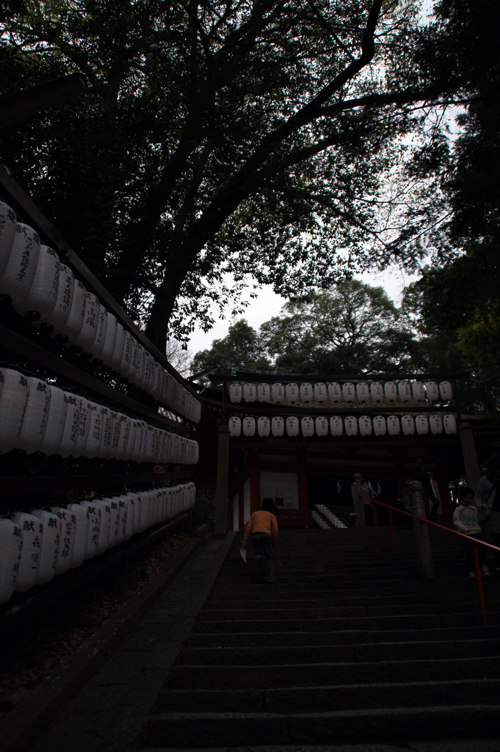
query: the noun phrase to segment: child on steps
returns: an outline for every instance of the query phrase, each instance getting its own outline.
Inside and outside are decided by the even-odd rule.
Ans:
[[[473,539],[482,540],[481,529],[478,518],[478,510],[474,503],[474,491],[468,487],[462,487],[459,491],[459,505],[455,510],[453,516],[453,522],[458,531],[465,534]],[[461,538],[461,542],[464,547],[466,562],[466,566],[470,578],[475,576],[473,559],[472,546],[468,541]],[[489,575],[490,573],[486,563],[486,549],[482,546],[477,546],[480,567],[482,575]]]

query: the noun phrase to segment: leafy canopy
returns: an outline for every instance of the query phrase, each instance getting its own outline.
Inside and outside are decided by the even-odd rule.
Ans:
[[[418,263],[420,251],[401,243],[400,211],[388,193],[392,165],[406,159],[401,137],[419,124],[407,103],[436,101],[449,86],[448,80],[429,77],[417,54],[431,32],[418,24],[418,0],[148,0],[25,0],[18,13],[7,19],[0,43],[0,63],[11,75],[2,77],[0,94],[18,90],[63,73],[80,70],[88,77],[89,91],[84,96],[0,132],[0,153],[15,175],[132,315],[147,325],[147,334],[163,349],[167,330],[179,338],[187,336],[197,321],[208,328],[213,321],[212,302],[224,307],[251,278],[256,284],[271,283],[278,294],[295,296],[307,288],[326,288],[353,271],[398,260],[407,265]]]
[[[422,363],[419,343],[414,336],[410,321],[393,304],[380,286],[375,288],[356,280],[351,280],[340,284],[330,290],[293,299],[286,303],[279,315],[262,324],[257,334],[243,319],[232,324],[226,337],[213,342],[212,347],[195,355],[192,366],[193,373],[215,366],[266,370],[271,367],[278,372],[297,374],[363,374],[417,370]]]

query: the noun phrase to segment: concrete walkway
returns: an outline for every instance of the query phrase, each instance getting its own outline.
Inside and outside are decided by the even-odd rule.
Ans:
[[[223,540],[209,540],[207,544],[198,548],[173,582],[162,594],[129,635],[118,646],[98,671],[66,707],[62,708],[57,717],[35,742],[21,739],[11,750],[18,752],[120,752],[132,746],[146,715],[151,708],[177,657],[182,643],[191,632],[196,616],[209,594],[234,535],[230,534]]]

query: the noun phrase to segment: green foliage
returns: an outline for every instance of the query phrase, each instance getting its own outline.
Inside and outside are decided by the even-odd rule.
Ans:
[[[280,314],[262,325],[258,334],[243,320],[232,325],[226,338],[214,341],[211,349],[196,354],[192,367],[193,373],[212,366],[230,365],[241,369],[264,370],[271,368],[279,372],[303,374],[342,374],[415,371],[423,360],[423,351],[413,332],[410,319],[395,307],[380,287],[374,288],[356,280],[349,280],[327,291],[293,299],[285,304]]]
[[[197,373],[209,368],[228,368],[235,367],[256,370],[269,370],[271,365],[266,355],[258,334],[246,321],[242,319],[230,324],[227,337],[214,340],[210,349],[198,352],[193,359],[191,367],[192,373]]]
[[[210,327],[214,302],[223,308],[249,279],[271,284],[278,293],[295,296],[312,287],[327,288],[353,270],[390,263],[395,252],[402,263],[414,264],[419,256],[410,249],[399,251],[397,217],[380,216],[387,206],[387,175],[400,154],[401,137],[419,123],[408,107],[409,101],[434,101],[447,82],[427,84],[424,72],[411,79],[416,53],[428,33],[417,25],[418,0],[385,3],[381,0],[337,1],[264,0],[252,3],[235,0],[177,3],[166,0],[26,0],[6,22],[0,41],[0,65],[10,73],[0,81],[1,95],[80,69],[90,84],[86,94],[0,132],[0,154],[15,176],[135,319],[147,324],[147,334],[163,349],[167,330],[179,339],[187,337],[196,322]]]

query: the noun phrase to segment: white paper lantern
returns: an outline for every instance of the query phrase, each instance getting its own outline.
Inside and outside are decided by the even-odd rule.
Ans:
[[[244,436],[249,437],[254,437],[256,428],[255,422],[255,418],[248,416],[243,419],[242,423]]]
[[[154,384],[152,394],[156,400],[161,401],[164,389],[165,372],[161,365],[156,361],[154,363]],[[133,371],[133,372],[135,376],[135,371]],[[130,379],[133,381],[133,378]]]
[[[416,431],[418,435],[427,435],[429,431],[429,424],[428,419],[426,415],[417,415],[415,418],[415,425]]]
[[[60,545],[61,523],[58,517],[54,514],[46,510],[36,509],[32,511],[32,515],[38,518],[42,526],[43,531],[40,561],[37,577],[36,584],[41,585],[45,584],[52,580],[56,573]]]
[[[355,398],[355,387],[353,383],[347,382],[343,384],[342,390],[343,396],[344,401],[349,402],[353,402]]]
[[[241,402],[242,396],[242,387],[240,383],[236,382],[230,385],[229,389],[230,401],[237,404]]]
[[[396,401],[397,397],[397,388],[395,382],[386,382],[384,386],[384,393],[386,401],[392,402]]]
[[[106,497],[102,500],[110,506],[110,524],[108,544],[108,550],[116,546],[119,541],[120,517],[120,510],[118,497]]]
[[[425,398],[425,392],[423,384],[420,382],[412,382],[412,393],[414,401],[423,401]]]
[[[93,357],[99,364],[103,362],[101,357],[106,339],[107,326],[108,320],[108,313],[106,309],[103,305],[100,305],[99,316],[96,326],[96,335],[92,345],[88,348]]]
[[[359,426],[359,431],[362,436],[370,436],[372,433],[372,422],[370,416],[360,416],[358,420]]]
[[[286,387],[286,400],[291,404],[296,404],[299,398],[299,386],[295,383],[289,383]]]
[[[68,267],[58,261],[57,265],[58,269],[58,281],[56,301],[55,305],[51,312],[41,317],[40,323],[43,328],[49,331],[59,330],[63,328],[69,316],[73,299],[74,291],[74,276],[72,270]]]
[[[457,433],[457,423],[456,418],[453,414],[448,414],[443,416],[443,423],[444,429],[447,435],[452,435]]]
[[[439,398],[438,385],[434,382],[426,382],[425,386],[426,396],[428,401],[437,401]]]
[[[50,511],[59,518],[61,524],[59,553],[56,568],[56,575],[60,575],[66,573],[72,565],[75,540],[76,524],[76,518],[72,512],[63,507],[53,507]]]
[[[306,404],[310,403],[313,399],[314,395],[313,386],[309,383],[302,383],[300,386],[300,398],[303,403]]]
[[[21,528],[23,542],[21,556],[19,563],[19,567],[15,590],[19,592],[24,592],[30,589],[36,584],[41,557],[43,534],[43,525],[36,516],[22,512],[17,512],[12,517],[12,521]]]
[[[314,396],[316,401],[321,404],[325,402],[327,398],[327,388],[325,383],[320,382],[320,383],[315,384],[314,389]]]
[[[118,369],[122,377],[132,382],[136,371],[134,371],[132,367],[133,351],[134,347],[132,335],[126,330],[124,330],[124,346],[122,355],[122,359],[118,367]]]
[[[60,453],[60,446],[64,430],[67,412],[67,404],[63,390],[51,384],[50,389],[50,408],[44,436],[43,440],[40,446],[40,451],[48,456]]]
[[[293,437],[298,436],[299,432],[299,421],[297,417],[293,416],[289,416],[286,420],[286,429],[288,437]]]
[[[285,397],[285,391],[284,386],[280,383],[275,383],[272,387],[272,399],[275,404],[280,404],[284,401]]]
[[[370,390],[368,384],[364,382],[361,382],[356,385],[356,390],[357,400],[361,402],[365,402],[369,399],[370,395]]]
[[[12,521],[4,518],[0,518],[0,606],[8,601],[12,595],[16,584],[23,545],[21,528]]]
[[[451,400],[453,396],[452,387],[451,383],[448,381],[444,381],[439,383],[439,392],[442,400],[447,401]]]
[[[27,378],[15,370],[6,368],[0,368],[0,454],[7,453],[17,445],[21,431],[29,395]]]
[[[328,394],[329,398],[332,402],[337,403],[341,401],[342,397],[342,392],[340,384],[336,382],[331,382],[328,386]]]
[[[141,502],[141,515],[140,519],[139,532],[143,532],[147,529],[149,520],[150,512],[150,493],[142,491],[138,494],[140,498]]]
[[[144,358],[144,381],[141,387],[149,394],[153,388],[154,380],[154,360],[150,353],[145,349]],[[178,405],[178,409],[182,412],[182,402]],[[182,386],[180,390],[182,398]]]
[[[138,388],[142,388],[142,387],[146,380],[145,365],[146,351],[142,344],[137,343],[137,348],[134,347],[134,356],[132,356],[136,358],[136,371],[133,382]],[[166,404],[170,405],[171,392],[169,391],[168,400],[166,400]]]
[[[119,527],[117,539],[117,544],[121,544],[126,540],[127,532],[127,528],[129,524],[129,502],[125,495],[118,496],[118,503],[120,512],[119,519]]]
[[[47,246],[41,245],[34,277],[29,292],[15,307],[18,313],[36,321],[50,315],[54,309],[57,301],[60,269],[59,259],[57,253]]]
[[[115,316],[108,312],[107,317],[107,322],[105,338],[103,348],[100,355],[100,358],[105,366],[110,367],[116,343],[118,324]]]
[[[272,433],[274,437],[280,437],[284,435],[285,427],[285,421],[282,417],[278,416],[274,416],[272,419]]]
[[[68,317],[63,326],[58,329],[54,328],[57,337],[72,344],[76,343],[78,336],[81,332],[84,320],[86,297],[86,289],[82,282],[75,279],[73,289],[73,296],[71,306]]]
[[[101,513],[99,508],[91,501],[83,501],[79,503],[86,511],[88,515],[87,542],[85,556],[85,560],[89,560],[96,555],[101,521]]]
[[[92,403],[79,397],[80,419],[74,457],[85,456],[86,447],[89,435],[90,425],[90,421],[92,410]]]
[[[68,510],[74,515],[76,522],[76,527],[74,535],[74,544],[73,555],[71,564],[71,568],[76,568],[82,565],[87,556],[88,537],[89,533],[90,516],[88,510],[83,506],[77,503],[67,505]]]
[[[409,436],[414,435],[415,431],[415,425],[414,420],[412,415],[406,415],[401,418],[401,422],[402,428],[404,435]]]
[[[270,394],[270,388],[269,384],[262,383],[258,385],[257,390],[258,398],[260,402],[270,402],[271,397]]]
[[[395,416],[389,416],[387,419],[387,429],[390,436],[396,436],[400,434],[401,427],[399,417]]]
[[[377,416],[373,418],[373,429],[376,436],[385,436],[387,432],[387,426],[385,417],[381,416]]]
[[[379,382],[373,382],[370,386],[370,394],[372,401],[377,402],[381,402],[384,398],[384,390],[382,384]]]
[[[0,201],[0,277],[2,276],[7,265],[14,241],[16,232],[17,218],[15,212],[6,204]]]
[[[259,436],[263,437],[267,437],[270,435],[271,423],[270,419],[266,416],[262,416],[258,418],[258,432]]]
[[[443,423],[442,419],[440,415],[431,415],[429,418],[429,424],[432,435],[437,435],[442,434],[443,430]]]
[[[315,424],[313,417],[306,416],[301,419],[301,429],[303,437],[310,437],[314,436],[314,432]]]
[[[117,371],[121,365],[125,343],[125,331],[121,323],[117,322],[116,336],[115,345],[112,356],[109,361],[109,366],[113,371]]]
[[[328,420],[325,416],[320,416],[315,419],[315,426],[316,434],[321,437],[324,437],[328,435]]]
[[[398,385],[398,391],[399,399],[403,402],[409,402],[412,397],[412,393],[410,383],[406,381],[401,381]]]
[[[0,280],[0,295],[5,295],[9,297],[14,305],[19,304],[29,293],[35,274],[39,256],[40,246],[40,239],[37,232],[27,224],[17,223],[14,239],[6,265]]]
[[[87,457],[93,458],[101,455],[101,444],[103,432],[103,416],[101,408],[95,403],[91,402],[87,402],[88,415],[87,419],[88,423],[88,427],[87,440],[81,454]]]
[[[111,508],[109,503],[103,499],[98,499],[92,503],[100,511],[100,524],[96,548],[95,555],[101,555],[106,551],[108,547],[111,523]]]
[[[95,295],[87,291],[85,294],[85,306],[83,324],[80,332],[75,340],[75,345],[82,348],[83,352],[91,352],[92,347],[97,335],[98,330],[101,306],[99,301]]]
[[[119,413],[115,424],[115,430],[112,436],[116,436],[116,422],[119,424],[118,443],[115,458],[120,459],[126,459],[128,455],[128,446],[131,435],[132,427],[132,421],[126,415]],[[113,440],[113,450],[114,448],[114,438]]]
[[[51,389],[45,382],[35,377],[27,377],[29,394],[21,431],[17,443],[17,448],[24,450],[29,454],[41,451],[42,444],[45,434],[50,409],[51,397]]]
[[[61,457],[76,456],[78,438],[79,436],[80,424],[81,406],[82,400],[78,397],[66,391],[64,395],[67,410],[66,413],[65,422],[58,452]]]
[[[332,435],[337,437],[343,435],[343,422],[341,416],[332,416],[330,419],[330,430]]]
[[[257,394],[257,390],[255,384],[251,383],[246,383],[243,388],[244,398],[246,402],[255,402]]]
[[[356,418],[353,416],[348,416],[344,418],[345,429],[346,435],[350,437],[356,436],[358,433],[358,424]]]

